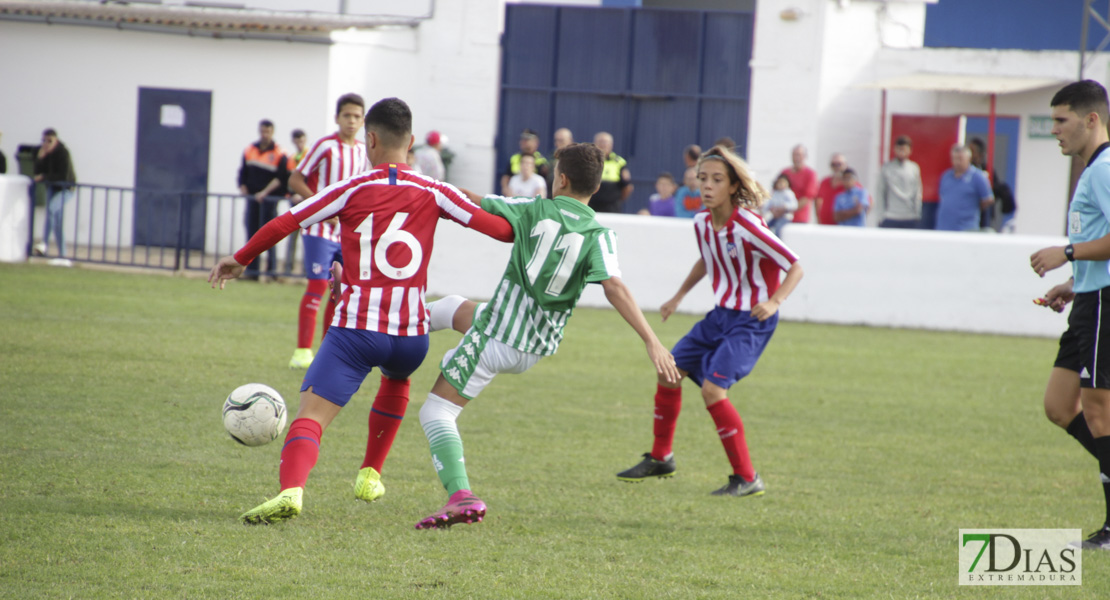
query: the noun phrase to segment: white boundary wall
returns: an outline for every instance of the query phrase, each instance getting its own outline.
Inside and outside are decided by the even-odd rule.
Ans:
[[[1061,268],[1040,280],[1029,267],[1029,256],[1040,247],[1066,244],[1064,237],[1015,236],[804,226],[786,228],[783,239],[801,258],[806,277],[781,310],[783,319],[826,323],[947,330],[1011,335],[1057,337],[1066,328],[1066,316],[1035,305],[1031,301],[1070,276],[1070,268]],[[622,276],[645,311],[654,311],[673,295],[699,256],[689,220],[600,214],[598,220],[617,231]],[[509,246],[445,221],[439,226],[429,274],[429,297],[458,294],[475,299],[489,299],[509,257]],[[685,299],[679,310],[692,313],[707,312],[714,304],[709,282],[703,279]],[[579,305],[593,307],[609,306],[599,286],[589,286]]]

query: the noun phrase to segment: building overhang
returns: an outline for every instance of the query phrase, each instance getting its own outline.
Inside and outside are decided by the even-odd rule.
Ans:
[[[924,91],[991,95],[999,95],[1019,93],[1052,87],[1061,87],[1069,81],[1048,77],[1028,77],[973,74],[954,74],[923,72],[909,74],[886,78],[862,84],[857,87],[870,89]]]

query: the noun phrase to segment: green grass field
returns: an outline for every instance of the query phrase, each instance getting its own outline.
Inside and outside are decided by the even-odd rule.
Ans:
[[[1043,417],[1040,395],[1056,348],[1052,340],[783,323],[753,375],[733,388],[730,396],[744,418],[753,458],[769,489],[763,498],[710,497],[729,475],[728,463],[695,388],[688,382],[676,439],[677,478],[626,485],[613,477],[650,448],[654,378],[639,341],[614,311],[577,310],[560,352],[523,376],[502,376],[459,418],[472,485],[490,507],[485,522],[443,531],[415,531],[412,525],[444,501],[416,415],[443,352],[458,340],[453,332],[434,334],[428,360],[414,377],[412,403],[384,472],[387,496],[371,505],[354,501],[351,488],[365,448],[366,419],[379,376],[375,373],[328,430],[305,496],[305,513],[294,521],[270,527],[244,527],[236,517],[276,492],[280,442],[249,449],[232,442],[221,428],[220,409],[225,395],[243,382],[265,382],[280,391],[295,414],[300,375],[285,368],[293,347],[300,286],[238,283],[219,293],[197,279],[0,264],[0,598],[1033,598],[1102,598],[1110,587],[1110,554],[1085,553],[1082,588],[957,587],[958,528],[1093,528],[1104,514],[1095,460]],[[673,344],[697,319],[682,314],[661,325],[657,313],[647,315],[666,345]]]

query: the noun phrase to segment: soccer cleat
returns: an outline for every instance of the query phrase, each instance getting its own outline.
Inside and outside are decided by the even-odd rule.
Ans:
[[[446,528],[458,523],[464,523],[468,524],[482,521],[487,509],[486,505],[469,490],[460,490],[450,497],[447,504],[440,510],[418,522],[415,526],[416,529]]]
[[[1081,545],[1082,549],[1097,550],[1110,550],[1110,525],[1104,525],[1103,527],[1089,536]]]
[[[664,478],[671,477],[675,474],[676,467],[673,455],[664,461],[660,461],[652,457],[650,452],[643,454],[643,459],[640,463],[633,467],[617,474],[617,478],[623,481],[632,482],[640,482],[650,477]]]
[[[297,348],[294,353],[289,363],[289,369],[307,369],[313,361],[314,356],[311,349],[307,348]]]
[[[712,495],[727,495],[739,497],[748,496],[759,496],[765,494],[765,486],[763,481],[757,473],[752,481],[747,481],[740,476],[735,474],[729,476],[729,483],[725,486],[713,492]]]
[[[354,487],[354,491],[356,499],[368,502],[372,502],[382,497],[385,493],[384,487],[380,480],[380,474],[372,467],[363,467],[359,472]]]
[[[302,502],[303,488],[297,487],[283,490],[275,497],[240,516],[240,520],[249,525],[258,524],[270,524],[294,518],[302,512]]]

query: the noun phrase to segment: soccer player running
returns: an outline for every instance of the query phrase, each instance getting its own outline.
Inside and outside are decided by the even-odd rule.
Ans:
[[[1103,306],[1103,299],[1110,299],[1110,153],[1108,101],[1106,89],[1097,82],[1086,80],[1069,84],[1058,91],[1052,99],[1053,132],[1064,155],[1080,158],[1086,165],[1077,183],[1068,211],[1068,246],[1043,248],[1031,256],[1031,267],[1040,276],[1071,261],[1073,275],[1067,282],[1052,287],[1046,294],[1047,305],[1057,311],[1074,301],[1066,330],[1060,338],[1058,353],[1046,387],[1044,402],[1047,417],[1074,437],[1098,461],[1107,510],[1105,523],[1081,544],[1082,548],[1110,550],[1110,357],[1110,337],[1101,333],[1102,316],[1110,316],[1110,308]]]
[[[481,521],[487,506],[471,492],[463,458],[463,448],[456,421],[464,407],[486,387],[498,373],[523,373],[545,356],[555,354],[569,318],[587,283],[600,283],[608,300],[641,338],[661,381],[679,382],[673,358],[655,336],[626,285],[620,280],[615,233],[599,224],[587,203],[600,186],[604,157],[594,144],[572,144],[557,151],[552,199],[489,196],[481,200],[482,209],[508,219],[516,235],[508,265],[491,301],[480,305],[459,296],[450,296],[431,304],[432,330],[453,328],[466,333],[458,345],[443,357],[441,372],[418,415],[428,439],[434,467],[449,497],[446,505],[415,525],[417,529],[449,527],[454,524]]]
[[[726,485],[712,494],[737,496],[762,495],[766,487],[751,462],[740,416],[727,397],[728,388],[751,372],[776,328],[778,308],[800,282],[804,272],[795,254],[768,229],[758,212],[767,194],[751,175],[744,161],[726,147],[716,145],[701,156],[697,164],[702,200],[707,209],[694,215],[694,228],[702,259],[696,262],[675,296],[662,305],[660,312],[664,321],[676,310],[683,297],[709,273],[717,305],[672,349],[680,374],[698,384],[733,470]],[[671,445],[681,406],[681,383],[659,378],[655,400],[654,444],[639,464],[616,475],[620,480],[638,482],[650,477],[672,477],[676,469]],[[780,285],[780,270],[787,272]]]
[[[361,96],[349,92],[337,100],[335,121],[339,130],[316,141],[289,176],[289,188],[304,198],[310,198],[322,189],[368,170],[369,166],[365,145],[355,138],[364,125],[365,103]],[[313,362],[312,348],[320,305],[328,286],[329,269],[333,261],[341,260],[339,226],[333,219],[313,224],[303,230],[304,257],[303,262],[308,285],[299,306],[297,346],[289,363],[290,369],[305,369]],[[329,294],[324,317],[323,334],[326,334],[334,313],[336,304]]]
[[[365,118],[369,158],[375,166],[368,172],[330,186],[266,225],[233,256],[223,257],[209,274],[213,288],[239,276],[253,258],[297,230],[337,216],[340,222],[342,255],[349,268],[342,273],[341,294],[334,321],[302,383],[299,410],[286,435],[279,468],[280,494],[239,517],[248,524],[271,523],[296,517],[302,510],[303,487],[318,457],[321,435],[375,366],[382,371],[381,385],[370,412],[367,452],[355,483],[355,498],[371,502],[385,493],[379,481],[381,468],[408,404],[409,378],[427,354],[429,317],[423,297],[437,219],[448,218],[502,241],[512,241],[512,228],[505,219],[487,214],[454,187],[410,172],[404,161],[412,142],[410,108],[400,99],[388,98],[373,104]]]

